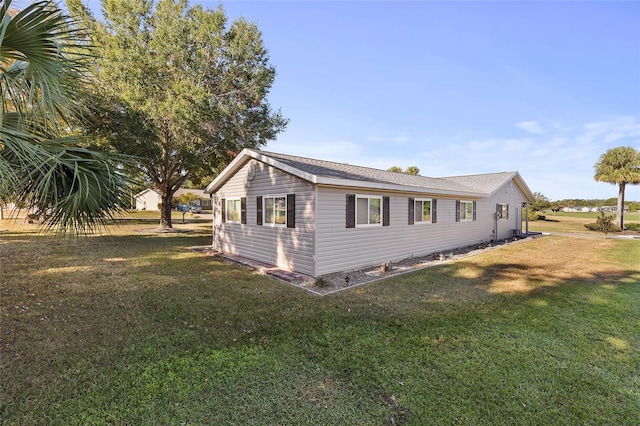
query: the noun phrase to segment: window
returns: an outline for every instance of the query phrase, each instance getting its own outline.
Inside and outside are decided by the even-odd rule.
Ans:
[[[409,213],[408,220],[408,225],[413,225],[417,223],[437,223],[437,199],[419,199],[409,198],[408,213]]]
[[[508,219],[509,217],[509,205],[507,204],[496,204],[496,217],[499,219]]]
[[[460,212],[460,218],[462,221],[469,220],[473,220],[473,204],[470,202],[466,201],[462,201],[461,203]]]
[[[277,226],[286,226],[288,228],[296,228],[295,212],[296,208],[295,198],[295,194],[288,194],[285,196],[256,196],[257,225],[262,226],[267,224]]]
[[[287,209],[286,196],[269,196],[267,197],[263,197],[264,207],[264,224],[270,224],[275,225],[282,226],[286,225]]]
[[[363,226],[390,226],[390,197],[386,196],[372,196],[364,195],[346,194],[346,228],[353,228]]]
[[[460,222],[461,221],[476,221],[476,201],[456,201],[456,221]]]
[[[381,225],[382,215],[382,197],[372,197],[356,196],[356,225]]]
[[[241,223],[241,198],[235,199],[226,199],[225,214],[226,222],[235,223]]]
[[[414,215],[414,219],[415,223],[432,223],[432,218],[431,214],[432,210],[432,203],[430,199],[415,199]]]

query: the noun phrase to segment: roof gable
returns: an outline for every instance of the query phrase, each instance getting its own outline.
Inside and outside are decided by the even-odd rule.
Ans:
[[[138,198],[143,196],[147,194],[148,192],[152,192],[160,196],[160,192],[155,189],[151,188],[147,188],[134,195],[134,198]]]

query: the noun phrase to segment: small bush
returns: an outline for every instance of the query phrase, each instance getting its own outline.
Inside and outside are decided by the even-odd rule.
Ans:
[[[600,224],[596,223],[591,223],[583,225],[588,229],[592,231],[603,232],[605,232],[603,228]],[[616,225],[611,225],[611,226],[608,230],[608,232],[620,232],[620,228]]]
[[[545,220],[546,216],[542,214],[542,212],[537,211],[530,209],[528,213],[528,221]],[[527,217],[527,212],[525,208],[522,208],[522,217],[525,218]]]
[[[625,224],[625,228],[628,230],[635,231],[639,231],[640,233],[640,223],[632,223],[628,224]]]
[[[381,264],[380,270],[382,273],[386,273],[391,271],[392,269],[392,264],[390,261],[386,261]]]
[[[326,288],[331,286],[331,284],[329,281],[322,277],[318,277],[315,282],[315,285],[320,288]]]

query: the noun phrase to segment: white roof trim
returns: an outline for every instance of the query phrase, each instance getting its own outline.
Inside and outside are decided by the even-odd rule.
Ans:
[[[530,203],[536,202],[533,194],[519,173],[520,172],[513,172],[506,181],[489,195],[493,195],[510,182],[513,181],[518,187],[525,196]]]
[[[207,187],[204,192],[208,194],[214,193],[219,187],[236,173],[248,160],[252,158],[296,176],[313,183],[317,183],[317,176],[310,174],[289,166],[279,161],[249,149],[245,148],[238,155]]]
[[[214,193],[217,188],[235,173],[244,163],[244,158],[252,153],[246,149],[243,149],[240,154],[236,156],[222,172],[206,187],[204,191],[206,194],[210,194]]]
[[[148,192],[154,192],[159,195],[160,195],[159,191],[158,191],[155,189],[151,188],[147,188],[138,193],[134,195],[134,198],[137,198],[142,196]]]
[[[318,183],[318,176],[311,174],[290,166],[277,160],[262,154],[254,152],[255,156],[252,156],[258,160],[277,168],[289,173],[307,181],[314,183]]]
[[[519,173],[520,172],[516,172],[514,177],[513,179],[529,201],[530,203],[534,203],[535,199],[533,193]]]

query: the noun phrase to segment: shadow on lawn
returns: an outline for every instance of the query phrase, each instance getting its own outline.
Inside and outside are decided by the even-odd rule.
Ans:
[[[425,303],[431,306],[456,306],[461,308],[470,303],[485,303],[497,298],[512,297],[524,301],[559,292],[571,291],[577,287],[589,286],[595,289],[610,286],[640,284],[640,271],[599,264],[582,265],[580,268],[573,264],[561,269],[558,265],[528,264],[509,262],[492,262],[484,264],[466,260],[442,265],[394,277],[354,289],[351,293],[365,298],[363,303],[369,303],[373,300],[380,305],[389,306],[391,310],[407,308],[410,313],[412,308],[425,309]],[[349,297],[345,294],[336,297]]]
[[[181,381],[195,375],[197,384],[206,383],[219,369],[227,375],[224,383],[235,383],[228,402],[247,387],[243,380],[256,372],[258,378],[248,390],[262,396],[266,381],[273,379],[272,371],[259,367],[264,360],[282,368],[275,377],[287,385],[277,396],[291,402],[290,381],[306,396],[310,386],[287,371],[311,372],[317,383],[335,383],[335,407],[354,389],[377,404],[402,408],[391,394],[398,379],[389,368],[413,363],[416,344],[423,345],[424,360],[441,345],[460,351],[455,340],[476,329],[482,333],[483,322],[495,315],[508,322],[526,306],[564,301],[566,295],[586,289],[594,304],[608,303],[602,292],[616,292],[624,285],[640,283],[640,271],[593,262],[569,263],[559,256],[527,262],[510,261],[504,254],[453,262],[381,281],[322,298],[212,257],[188,251],[187,247],[208,242],[211,238],[182,234],[105,236],[65,240],[43,236],[4,234],[3,256],[2,307],[4,314],[0,370],[5,378],[6,417],[11,423],[11,410],[19,409],[25,416],[34,409],[19,401],[37,401],[43,395],[50,395],[35,410],[46,411],[62,402],[72,407],[87,388],[87,404],[93,408],[92,397],[110,390],[118,404],[130,403],[117,393],[149,390],[137,377],[145,371],[159,384],[168,383],[178,370]],[[245,351],[255,360],[245,374],[236,354]],[[434,371],[428,367],[407,370],[408,374]],[[613,337],[609,344],[623,347],[627,342]],[[111,401],[97,407],[108,413]],[[201,364],[220,355],[221,361]],[[175,402],[192,401],[193,394]],[[172,387],[164,396],[171,399]]]

